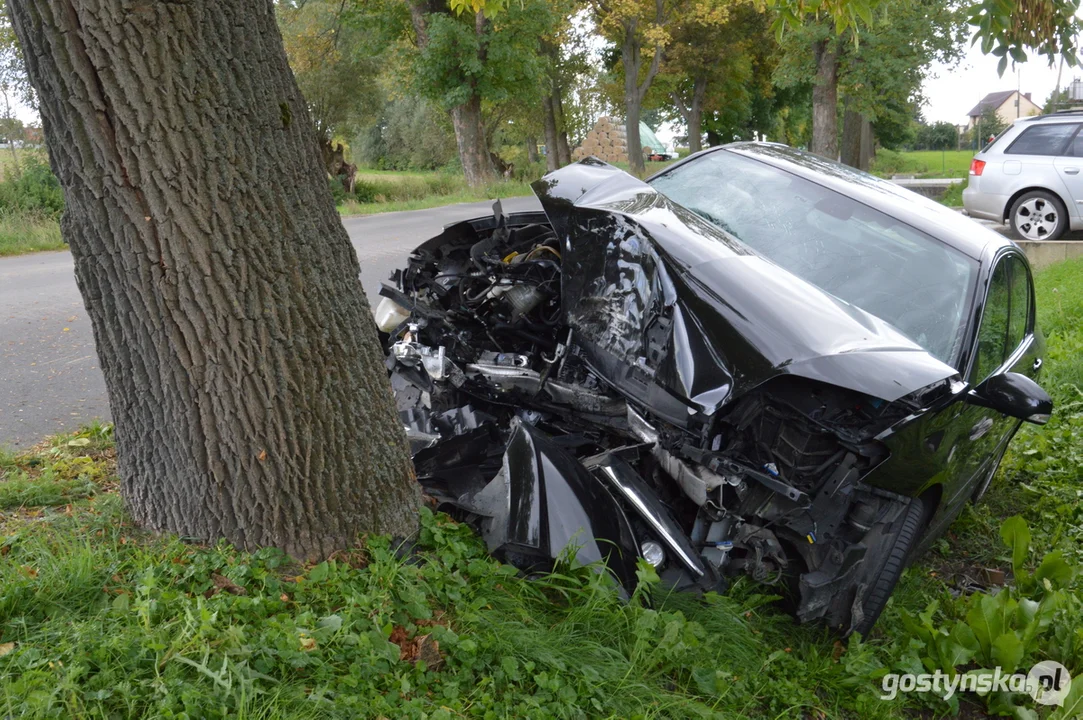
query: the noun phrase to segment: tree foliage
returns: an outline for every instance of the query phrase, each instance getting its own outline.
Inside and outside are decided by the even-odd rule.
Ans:
[[[339,2],[332,0],[306,0],[302,2],[280,2],[276,6],[280,29],[291,67],[308,104],[317,132],[326,139],[336,133],[346,133],[350,126],[371,116],[377,95],[374,80],[378,69],[377,60],[369,53],[357,30],[344,21]]]
[[[922,123],[917,126],[913,142],[913,148],[919,150],[942,150],[955,149],[959,142],[959,132],[955,125],[941,121],[931,124]]]

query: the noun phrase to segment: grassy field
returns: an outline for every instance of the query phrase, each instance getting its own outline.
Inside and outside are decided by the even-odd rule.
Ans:
[[[452,204],[528,195],[532,194],[528,182],[513,180],[496,181],[480,188],[470,188],[461,175],[435,172],[362,171],[358,174],[355,190],[356,199],[342,199],[337,206],[341,215],[363,215],[387,212],[424,209]]]
[[[897,152],[880,148],[872,161],[871,170],[874,174],[889,178],[893,175],[912,175],[919,178],[967,177],[971,160],[975,153],[971,150],[947,151],[917,151]]]
[[[840,641],[821,627],[794,625],[764,588],[741,580],[725,595],[702,598],[662,593],[650,568],[641,569],[641,586],[629,602],[621,602],[600,574],[566,566],[555,574],[528,581],[488,558],[481,543],[466,527],[426,512],[413,555],[398,554],[387,539],[374,537],[323,562],[301,565],[275,551],[242,552],[226,545],[204,546],[134,528],[116,492],[111,427],[99,426],[56,438],[21,456],[0,455],[0,715],[5,717],[126,718],[585,718],[902,718],[1009,714],[1036,719],[1030,698],[1009,692],[941,698],[932,692],[881,699],[884,673],[942,669],[950,674],[1000,665],[1027,670],[1037,659],[1058,659],[1075,675],[1083,671],[1083,615],[1078,572],[1083,562],[1083,507],[1079,504],[1083,436],[1083,260],[1054,267],[1038,275],[1039,316],[1050,341],[1044,382],[1059,403],[1054,419],[1045,429],[1026,427],[1013,446],[985,504],[966,511],[936,548],[908,570],[871,638]],[[1083,682],[1076,682],[1067,707],[1041,718],[1075,718],[1083,709]],[[1008,586],[998,588],[989,567],[1007,572]]]
[[[0,257],[40,251],[67,249],[67,245],[61,239],[59,225],[55,220],[27,213],[0,214]]]

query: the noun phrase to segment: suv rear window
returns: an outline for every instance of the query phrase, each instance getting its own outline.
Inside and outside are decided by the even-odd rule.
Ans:
[[[1006,154],[1036,155],[1062,155],[1067,144],[1079,127],[1079,124],[1050,124],[1034,125],[1027,127],[1005,151]]]

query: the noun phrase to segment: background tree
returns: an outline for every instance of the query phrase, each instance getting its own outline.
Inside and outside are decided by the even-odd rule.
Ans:
[[[921,103],[921,87],[927,67],[935,61],[950,63],[960,58],[965,37],[965,19],[955,0],[882,0],[861,27],[850,27],[838,36],[834,24],[811,20],[800,26],[787,28],[781,40],[782,57],[775,78],[783,86],[803,85],[814,74],[811,151],[867,170],[873,147],[873,130],[896,146],[909,137],[909,128],[915,107]],[[839,116],[842,120],[841,147],[839,143]]]
[[[675,28],[671,42],[664,54],[664,61],[658,80],[662,93],[655,95],[669,102],[687,131],[689,152],[702,150],[703,120],[705,113],[711,114],[715,131],[722,125],[738,126],[750,113],[755,47],[764,35],[757,31],[763,24],[764,13],[760,9],[746,5],[735,7],[723,23],[685,23]]]
[[[431,101],[413,92],[397,94],[390,88],[385,92],[392,97],[379,103],[382,108],[373,123],[357,131],[351,146],[352,159],[378,170],[414,170],[429,171],[444,168],[457,161],[458,156],[454,133],[448,114]]]
[[[360,283],[358,262],[330,197],[309,112],[290,71],[270,0],[212,0],[132,5],[124,0],[72,4],[66,0],[10,0],[9,9],[39,101],[51,162],[66,194],[62,231],[71,248],[79,287],[89,313],[114,419],[122,492],[133,518],[143,526],[205,541],[223,537],[241,547],[277,546],[297,557],[316,558],[353,543],[361,532],[407,535],[415,531],[419,494],[388,384],[372,315]]]
[[[944,150],[956,148],[959,142],[959,133],[955,125],[942,121],[931,124],[920,124],[914,142],[914,149],[927,150]]]
[[[338,175],[344,161],[341,152],[336,153],[335,137],[350,137],[362,124],[373,119],[379,106],[379,92],[376,81],[379,70],[379,62],[356,27],[347,22],[340,0],[287,0],[275,5],[280,28],[290,65],[307,104],[319,140],[323,162],[329,174]]]
[[[14,29],[9,20],[6,8],[6,0],[0,0],[0,113],[0,135],[8,144],[12,157],[11,171],[17,173],[19,165],[16,143],[24,138],[24,126],[14,113],[14,106],[19,100],[28,105],[34,104],[33,92],[27,77]]]
[[[1008,125],[1000,117],[995,106],[987,106],[982,110],[973,127],[968,130],[966,140],[968,145],[978,150],[989,142],[990,138],[999,135]]]
[[[1067,88],[1052,91],[1043,105],[1042,113],[1047,114],[1072,107],[1074,103],[1069,97],[1069,92]]]
[[[484,110],[517,97],[541,98],[547,62],[538,52],[538,39],[550,31],[553,22],[549,7],[544,0],[480,3],[477,8],[463,4],[450,5],[444,0],[411,0],[405,5],[394,0],[356,3],[357,20],[363,31],[381,36],[389,49],[400,52],[417,91],[447,110],[451,117],[464,176],[470,185],[482,185],[497,176],[490,152]],[[399,42],[405,32],[412,38],[407,49]]]
[[[715,25],[726,21],[732,0],[592,0],[592,6],[600,34],[619,48],[623,81],[623,104],[630,169],[634,174],[643,175],[645,170],[639,126],[644,100],[660,68],[663,55],[672,38],[674,26]]]

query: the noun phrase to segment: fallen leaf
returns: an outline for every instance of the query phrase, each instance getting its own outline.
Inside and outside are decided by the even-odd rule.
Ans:
[[[267,457],[267,453],[265,449],[262,449],[258,455],[257,457],[258,461],[263,462],[265,461]]]
[[[14,651],[15,647],[15,642],[8,642],[0,644],[0,658],[9,654]]]
[[[302,651],[309,652],[315,650],[317,646],[316,639],[301,633],[299,640],[300,642],[300,647]]]
[[[841,641],[837,640],[834,642],[832,654],[833,659],[837,662],[846,651],[846,647]]]
[[[395,626],[388,640],[400,647],[400,660],[405,662],[414,663],[424,661],[428,669],[437,670],[443,665],[444,659],[440,651],[438,642],[430,633],[409,639],[406,629],[402,626]]]
[[[21,566],[21,571],[29,577],[34,578],[38,577],[38,570],[30,566]]]
[[[84,447],[90,444],[90,438],[75,438],[68,441],[67,445],[73,447]]]
[[[236,584],[229,578],[220,574],[214,573],[212,576],[212,580],[217,588],[228,593],[235,595],[246,595],[247,592],[245,588]]]
[[[280,596],[280,600],[283,602],[289,602],[290,598],[288,594],[284,593],[283,592]]]
[[[69,332],[70,330],[70,328],[66,327],[64,329],[63,327],[63,332]]]

